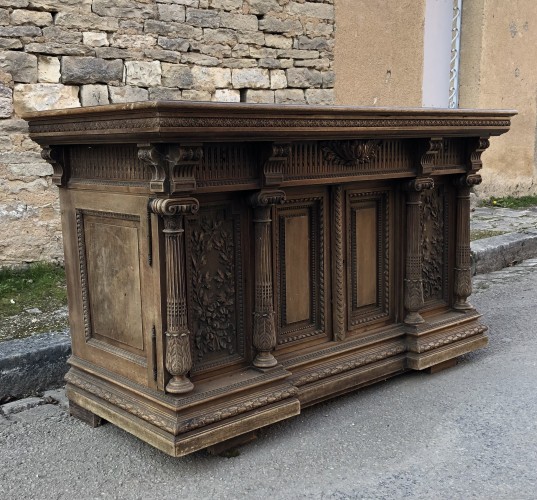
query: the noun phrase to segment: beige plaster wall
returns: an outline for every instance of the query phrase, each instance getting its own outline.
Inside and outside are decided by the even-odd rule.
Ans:
[[[421,106],[422,100],[423,49],[425,0],[402,0],[398,1],[376,0],[335,0],[336,30],[335,61],[336,85],[336,102],[340,104],[374,106]]]
[[[493,108],[513,108],[519,110],[519,115],[513,119],[511,132],[492,141],[490,147],[484,154],[483,184],[478,188],[482,196],[513,194],[519,195],[537,192],[535,161],[537,108],[537,1],[531,0],[464,0],[463,4],[460,81],[460,107]]]

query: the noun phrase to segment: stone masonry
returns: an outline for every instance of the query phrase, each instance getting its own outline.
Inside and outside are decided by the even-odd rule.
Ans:
[[[26,123],[20,118],[24,113],[39,110],[163,99],[184,100],[271,103],[333,104],[334,0],[0,0],[0,267],[35,261],[63,261],[57,188],[51,183],[51,167],[41,159],[38,147],[28,138]]]

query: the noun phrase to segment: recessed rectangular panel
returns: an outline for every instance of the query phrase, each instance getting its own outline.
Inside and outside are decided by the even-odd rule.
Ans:
[[[141,307],[139,258],[139,238],[138,229],[128,220],[124,226],[120,221],[99,221],[93,217],[85,222],[85,241],[88,276],[88,285],[92,336],[104,337],[136,349],[143,350],[143,337]]]
[[[286,320],[287,324],[308,320],[311,314],[310,258],[309,217],[305,215],[294,217],[289,217],[285,219],[285,265],[286,287],[285,294],[286,306]]]
[[[378,256],[377,247],[377,214],[376,203],[371,206],[362,207],[356,210],[355,218],[356,256],[357,277],[356,288],[357,307],[375,304],[377,303],[377,282],[378,278],[377,274],[378,264],[377,260]]]

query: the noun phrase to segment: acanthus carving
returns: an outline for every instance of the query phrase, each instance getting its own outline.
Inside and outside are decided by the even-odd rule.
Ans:
[[[443,291],[444,247],[444,206],[442,193],[440,188],[428,191],[423,195],[421,209],[421,219],[422,277],[424,301],[435,298],[441,298]]]
[[[376,157],[381,145],[381,141],[376,139],[366,140],[326,141],[321,143],[321,147],[325,161],[332,164],[350,167],[355,166],[359,166],[369,162]]]
[[[168,158],[170,169],[170,193],[188,192],[196,189],[196,181],[195,174],[200,165],[203,158],[203,148],[202,144],[181,144],[177,146],[170,147]]]
[[[227,351],[230,355],[235,353],[236,337],[237,333],[234,320],[235,298],[234,242],[232,233],[224,227],[224,220],[215,218],[203,216],[191,233],[191,277],[193,312],[192,323],[195,327],[194,342],[198,360],[201,361],[208,352]]]
[[[291,150],[291,143],[274,142],[268,146],[269,149],[266,155],[266,160],[265,158],[263,168],[264,184],[267,186],[275,186],[280,184],[283,180],[283,174],[284,168],[290,156]]]
[[[41,151],[41,157],[51,165],[53,169],[52,182],[58,186],[66,186],[69,176],[69,171],[66,164],[63,150],[56,146],[44,146]]]
[[[138,157],[143,163],[151,168],[152,176],[150,183],[150,191],[157,193],[162,193],[166,192],[167,180],[166,170],[163,163],[163,158],[157,149],[155,145],[147,143],[141,143],[137,145],[138,149]]]

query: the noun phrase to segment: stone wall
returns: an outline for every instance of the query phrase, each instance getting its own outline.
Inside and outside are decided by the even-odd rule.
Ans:
[[[28,137],[26,123],[19,117],[25,113],[38,110],[161,99],[215,101],[238,101],[274,103],[329,104],[334,102],[333,87],[334,11],[333,0],[302,1],[298,0],[0,0],[0,160],[0,266],[41,260],[63,261],[57,188],[50,181],[51,167],[40,158],[39,149]]]

